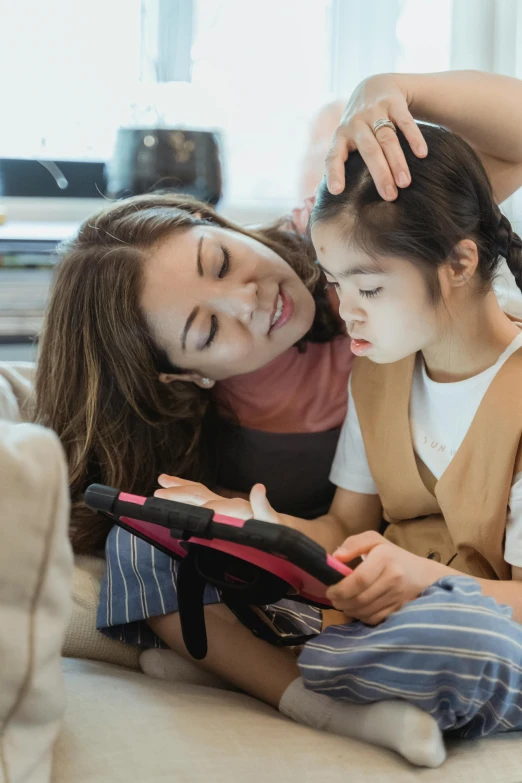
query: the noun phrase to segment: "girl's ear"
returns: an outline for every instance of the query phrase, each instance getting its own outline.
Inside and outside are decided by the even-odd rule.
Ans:
[[[160,373],[158,377],[159,381],[166,384],[178,381],[193,383],[203,389],[210,389],[215,385],[215,381],[207,377],[203,377],[197,373],[192,373],[182,373],[178,374],[170,373]]]
[[[457,244],[447,262],[439,267],[439,279],[443,293],[449,289],[456,288],[469,284],[478,267],[479,257],[477,245],[472,239],[464,239]]]

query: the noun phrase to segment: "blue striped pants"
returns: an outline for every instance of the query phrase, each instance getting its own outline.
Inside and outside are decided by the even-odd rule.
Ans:
[[[303,648],[298,663],[307,688],[337,699],[363,704],[388,699],[405,699],[433,715],[442,731],[465,737],[478,737],[501,731],[522,730],[522,625],[512,620],[512,610],[483,595],[478,582],[466,576],[449,576],[439,580],[414,601],[407,604],[376,627],[366,626],[359,622],[330,627]]]

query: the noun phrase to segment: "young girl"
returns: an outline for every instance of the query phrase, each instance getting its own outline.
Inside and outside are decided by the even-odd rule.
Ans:
[[[522,325],[502,312],[490,285],[502,256],[522,289],[522,243],[495,203],[486,173],[475,151],[459,137],[439,127],[421,127],[430,155],[417,159],[401,132],[397,137],[411,173],[411,184],[393,201],[383,201],[359,152],[350,154],[345,167],[345,191],[335,196],[322,185],[311,218],[312,237],[321,266],[339,293],[340,312],[347,325],[357,359],[350,381],[348,412],[330,477],[339,488],[329,514],[312,523],[274,514],[258,486],[251,497],[254,515],[304,530],[346,562],[363,554],[364,563],[327,593],[336,607],[359,621],[330,627],[305,647],[298,660],[305,687],[318,694],[360,704],[400,697],[434,715],[441,730],[469,738],[522,728],[522,394]],[[377,534],[382,514],[388,525],[383,536]]]

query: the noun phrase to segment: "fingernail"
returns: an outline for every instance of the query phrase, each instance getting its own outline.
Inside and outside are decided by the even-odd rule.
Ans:
[[[395,199],[396,195],[396,190],[392,186],[388,186],[385,188],[385,192],[386,198],[391,200]]]
[[[330,182],[330,188],[331,192],[337,192],[341,190],[341,183],[338,181],[334,180]]]
[[[409,183],[409,179],[406,173],[402,171],[398,174],[397,183],[400,187],[407,187]]]
[[[423,156],[427,155],[428,151],[427,146],[423,144],[424,145],[419,145],[417,149],[417,154]]]

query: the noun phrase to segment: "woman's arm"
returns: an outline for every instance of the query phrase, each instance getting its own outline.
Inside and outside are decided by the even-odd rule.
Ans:
[[[397,187],[406,187],[410,181],[410,174],[396,137],[390,128],[382,128],[375,137],[372,129],[373,121],[388,117],[404,132],[414,152],[422,158],[426,153],[421,134],[413,120],[422,120],[444,126],[464,137],[476,150],[488,171],[497,200],[501,202],[522,186],[522,81],[508,77],[473,71],[455,71],[435,74],[384,74],[371,77],[360,84],[351,97],[333,141],[327,160],[328,189],[337,194],[344,186],[344,163],[350,151],[359,150],[370,170],[383,199],[392,200],[397,196]]]
[[[461,136],[477,151],[487,170],[498,201],[503,201],[522,185],[522,81],[511,77],[474,71],[457,71],[437,74],[398,76],[399,83],[407,95],[407,102],[414,118],[444,126]]]

